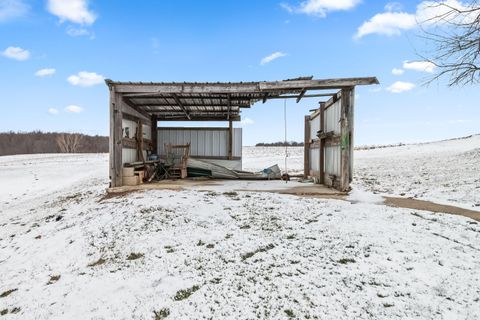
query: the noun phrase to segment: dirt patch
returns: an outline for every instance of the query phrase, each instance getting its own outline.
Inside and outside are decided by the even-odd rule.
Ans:
[[[439,204],[428,201],[408,198],[388,197],[384,197],[386,205],[394,207],[399,207],[412,209],[429,211],[437,213],[447,213],[451,214],[464,216],[475,220],[480,222],[480,211],[476,211],[453,206]]]
[[[16,288],[15,289],[11,289],[4,292],[0,294],[0,298],[3,298],[8,296],[19,289]]]
[[[273,189],[269,190],[255,189],[239,189],[235,191],[257,192],[276,193],[280,194],[293,195],[302,197],[319,198],[329,199],[344,200],[347,193],[341,192],[340,191],[323,186],[319,185],[309,185],[305,186],[298,186],[282,189]]]
[[[88,264],[88,267],[93,267],[101,265],[105,263],[106,261],[105,259],[101,258],[100,259],[90,264]]]
[[[133,193],[135,193],[140,191],[142,190],[131,190],[117,191],[113,191],[107,190],[107,192],[97,201],[100,202],[114,198],[120,198],[125,197]]]

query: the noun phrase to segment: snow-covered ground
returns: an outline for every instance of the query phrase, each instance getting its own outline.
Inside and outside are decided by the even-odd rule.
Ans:
[[[377,177],[379,192],[396,193],[398,189],[381,163],[382,157],[400,170],[413,171],[400,162],[415,159],[415,165],[439,150],[428,145],[419,145],[398,153],[398,162],[393,149],[386,149],[357,152],[356,189],[360,202],[306,198],[272,193],[231,191],[235,182],[180,191],[150,190],[102,200],[107,184],[107,155],[51,155],[0,157],[0,297],[0,313],[6,319],[163,319],[287,319],[480,319],[480,224],[468,218],[385,206],[375,202],[370,185],[359,180],[361,168]],[[258,170],[275,163],[282,165],[284,149],[244,148],[244,169]],[[478,146],[473,148],[446,144],[444,152],[452,159],[443,163],[451,173],[469,155],[478,155]],[[301,171],[303,164],[302,148],[290,148],[289,168]],[[459,169],[459,180],[471,187],[479,183],[469,179],[472,171]],[[437,162],[424,160],[424,170],[436,173]],[[435,186],[433,182],[415,187],[429,189]],[[430,190],[424,190],[422,197],[428,199]],[[463,196],[461,189],[450,194]],[[405,155],[413,149],[416,157]],[[273,190],[278,182],[272,182]]]
[[[480,135],[475,135],[467,138],[449,140],[431,143],[406,145],[381,149],[361,150],[355,152],[355,162],[354,187],[382,194],[410,197],[463,207],[469,209],[480,210]]]

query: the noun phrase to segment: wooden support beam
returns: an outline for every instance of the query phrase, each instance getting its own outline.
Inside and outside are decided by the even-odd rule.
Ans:
[[[228,140],[228,160],[232,160],[233,156],[233,124],[231,120],[229,120]]]
[[[337,93],[324,93],[320,94],[305,94],[300,98],[306,98],[325,97],[330,97],[335,95]],[[299,97],[299,95],[284,95],[282,96],[274,96],[266,98],[269,100],[272,99],[298,99]]]
[[[189,119],[187,120],[191,120],[190,114],[189,113],[186,109],[185,107],[176,94],[173,94],[173,97],[177,104],[182,109],[185,114],[185,116]]]
[[[379,84],[377,78],[373,77],[364,77],[360,78],[339,78],[335,79],[278,81],[270,82],[248,82],[226,83],[140,83],[116,82],[106,79],[107,86],[115,86],[116,92],[134,94],[134,93],[143,94],[159,94],[163,93],[170,94],[193,94],[212,93],[216,94],[229,93],[257,93],[269,91],[283,91],[300,90],[304,89],[308,90],[339,89],[351,87],[358,85],[364,85]]]
[[[158,130],[157,132],[158,124],[158,120],[156,116],[154,115],[152,115],[151,120],[151,133],[152,149],[152,153],[158,155]]]
[[[146,125],[150,125],[150,121],[144,120],[146,119],[140,118],[138,117],[125,112],[123,112],[122,117],[124,119],[136,122],[140,120],[142,123]]]
[[[347,89],[342,89],[341,96],[341,143],[340,141],[341,149],[341,164],[340,185],[339,187],[341,191],[348,191],[350,187],[350,174],[351,176],[350,168],[351,142],[350,141],[351,134],[350,127],[350,118],[349,113],[350,113],[352,98],[351,100],[351,95],[353,91],[351,87]]]
[[[305,95],[306,91],[307,90],[302,90],[300,94],[298,96],[296,100],[296,103],[299,103],[303,96]]]
[[[160,121],[227,121],[226,116],[220,117],[214,117],[210,116],[202,117],[192,117],[192,119],[189,119],[184,116],[167,117],[163,117],[159,116],[158,119]],[[232,121],[241,121],[241,117],[237,115],[233,116],[231,116],[230,119]]]
[[[136,111],[142,115],[146,118],[149,119],[150,117],[150,115],[144,110],[140,108],[133,103],[127,98],[123,98],[123,102]]]
[[[320,175],[319,180],[320,184],[325,184],[325,148],[326,146],[325,139],[321,139],[320,142],[320,154],[319,161]],[[321,104],[320,105],[320,131],[321,133],[325,132],[325,104],[323,103]]]
[[[147,103],[143,102],[145,103],[136,103],[135,106],[140,108],[149,107],[174,107],[178,105],[179,104],[166,102],[164,103]],[[183,107],[188,108],[192,107],[196,108],[201,107],[214,107],[218,108],[222,107],[224,108],[228,106],[228,102],[227,100],[225,104],[202,104],[182,103]],[[231,102],[230,104],[232,107],[245,108],[250,108],[251,106],[250,104],[240,103],[235,103]]]
[[[266,103],[267,100],[269,95],[268,93],[265,93],[262,100],[262,103]]]
[[[305,116],[304,137],[304,179],[307,179],[310,175],[310,123],[310,116],[306,115],[308,116]]]
[[[227,119],[230,120],[231,104],[231,95],[229,94],[227,99],[227,103],[228,109]],[[231,125],[231,120],[230,123]]]
[[[122,110],[122,99],[121,94],[117,93],[113,87],[110,90],[110,183],[111,187],[117,187],[122,186],[123,182],[122,181],[122,137],[123,133],[122,122],[123,117]]]

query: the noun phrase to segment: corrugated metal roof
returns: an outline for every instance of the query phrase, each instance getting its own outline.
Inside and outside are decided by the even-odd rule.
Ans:
[[[117,82],[107,79],[106,84],[117,93],[122,94],[123,99],[126,103],[140,112],[156,116],[160,120],[226,120],[230,119],[239,120],[241,109],[248,108],[256,102],[289,95],[301,98],[308,90],[317,90],[348,87],[379,83],[375,77],[363,78],[354,78],[313,80],[311,76],[272,82],[265,81],[253,82]]]

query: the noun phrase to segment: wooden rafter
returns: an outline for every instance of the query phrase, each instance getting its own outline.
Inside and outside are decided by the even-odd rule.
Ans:
[[[190,114],[189,113],[185,107],[176,94],[174,94],[172,95],[177,104],[183,111],[188,120],[191,120]]]

